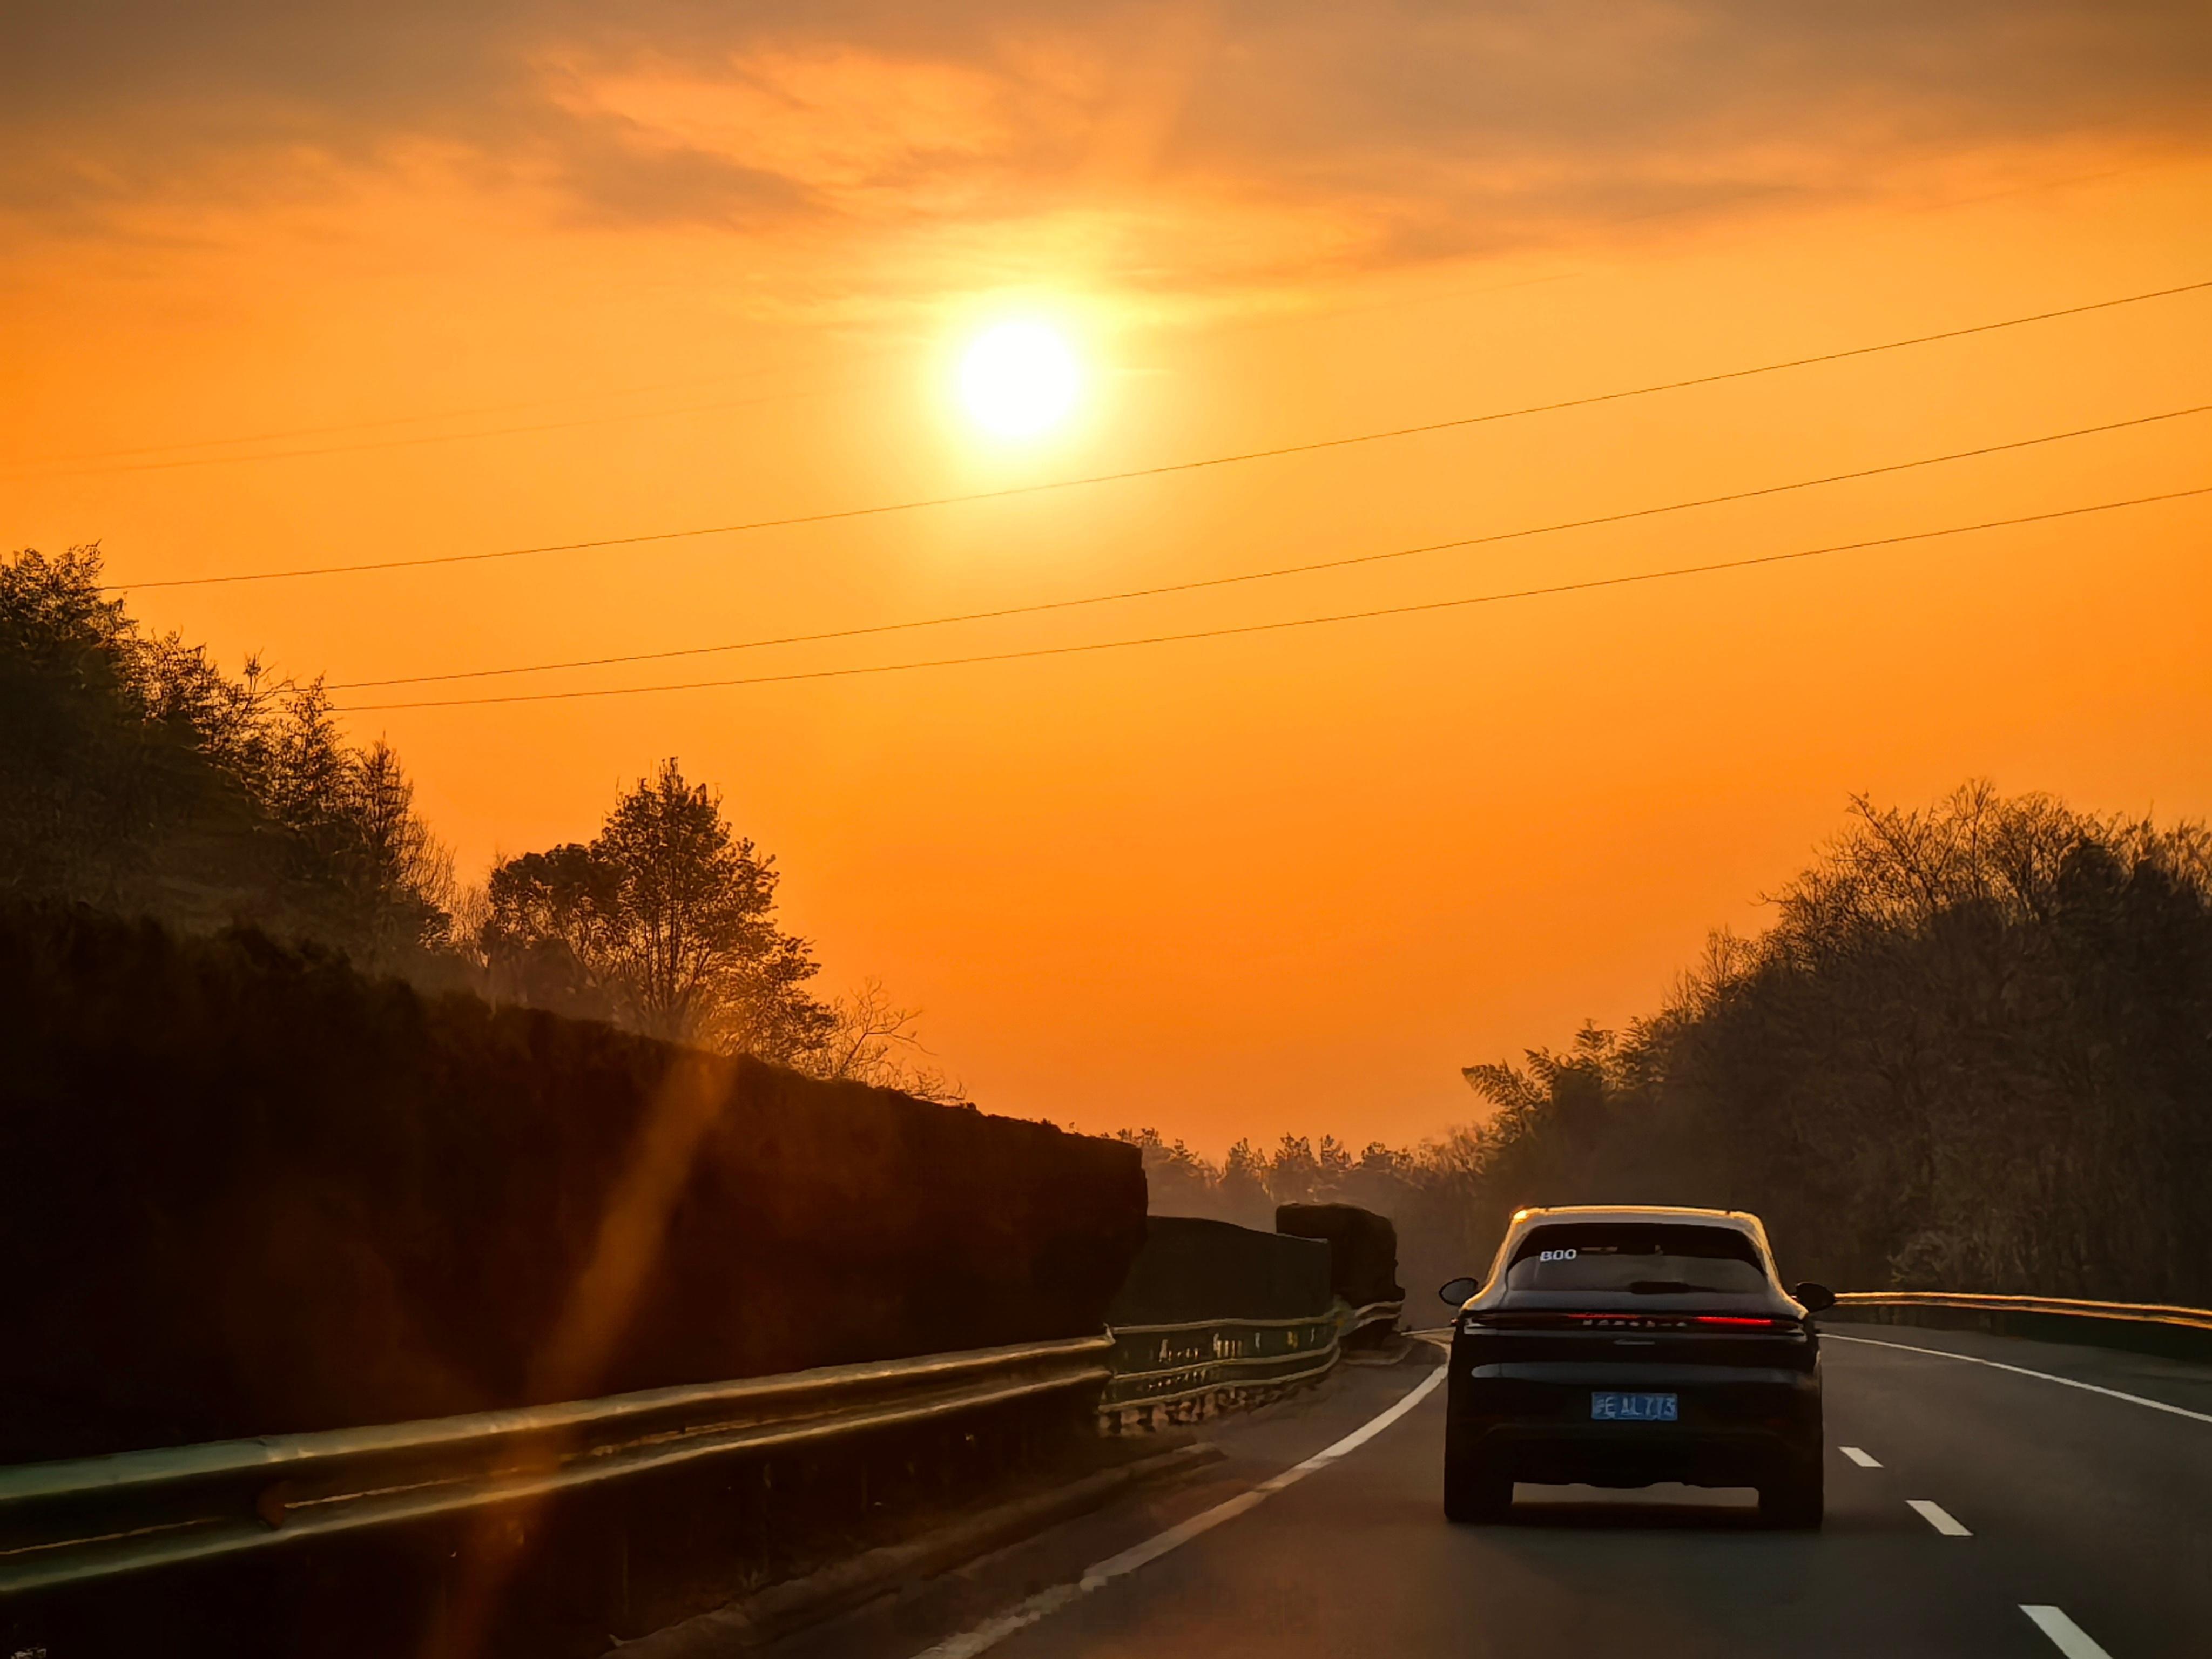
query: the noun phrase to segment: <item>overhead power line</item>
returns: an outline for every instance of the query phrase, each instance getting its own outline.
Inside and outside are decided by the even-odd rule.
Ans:
[[[346,705],[339,712],[356,713],[562,701],[833,679],[1091,653],[1137,647],[1247,635],[1466,608],[1785,563],[2212,495],[2212,483],[2174,491],[1820,547],[1445,599],[1180,632],[951,657],[658,684],[507,694],[489,696]]]
[[[607,666],[845,639],[1060,611],[1335,570],[1586,528],[1597,527],[1916,469],[2212,411],[2209,404],[2181,410],[1742,490],[1466,538],[1306,563],[1065,599],[883,623],[708,645],[505,666],[332,683],[331,690],[352,690]]]
[[[110,592],[206,586],[469,564],[864,519],[1165,476],[1346,447],[1597,405],[1961,338],[2212,289],[2212,278],[1984,323],[1747,367],[1437,421],[1035,483],[715,525],[501,550],[107,585]]]

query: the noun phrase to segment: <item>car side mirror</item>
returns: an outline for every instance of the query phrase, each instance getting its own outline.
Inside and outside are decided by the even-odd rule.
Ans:
[[[1808,1314],[1818,1314],[1834,1306],[1837,1299],[1834,1292],[1827,1287],[1816,1282],[1806,1281],[1797,1284],[1793,1293],[1796,1299],[1805,1307]]]
[[[1441,1287],[1438,1293],[1441,1299],[1455,1309],[1474,1296],[1480,1288],[1480,1281],[1471,1277],[1459,1277],[1449,1281]]]

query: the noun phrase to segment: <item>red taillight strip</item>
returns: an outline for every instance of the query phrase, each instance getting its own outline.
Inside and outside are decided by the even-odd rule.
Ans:
[[[1796,1329],[1798,1322],[1788,1318],[1715,1315],[1649,1315],[1623,1310],[1602,1312],[1538,1312],[1467,1317],[1463,1322],[1493,1327],[1537,1328],[1548,1322],[1589,1323],[1654,1328],[1682,1328],[1692,1326],[1769,1330]]]
[[[1797,1320],[1784,1317],[1715,1315],[1651,1314],[1620,1310],[1603,1312],[1552,1311],[1463,1316],[1459,1328],[1530,1331],[1580,1325],[1641,1330],[1686,1330],[1696,1328],[1771,1332],[1795,1331],[1800,1328]]]
[[[1770,1330],[1793,1328],[1796,1324],[1796,1321],[1770,1317],[1707,1315],[1693,1316],[1694,1322],[1700,1325],[1766,1329]]]

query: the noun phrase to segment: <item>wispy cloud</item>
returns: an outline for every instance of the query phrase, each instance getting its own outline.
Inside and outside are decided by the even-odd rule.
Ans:
[[[464,160],[476,184],[528,183],[556,212],[600,222],[678,223],[869,244],[887,271],[922,248],[986,262],[1012,246],[1079,249],[1122,274],[1164,283],[1243,281],[1313,265],[1387,263],[1527,245],[1588,227],[1851,194],[1927,161],[2095,141],[2200,148],[2212,127],[2212,15],[2200,3],[2062,0],[1838,6],[1697,0],[1449,4],[993,4],[922,9],[875,0],[733,8],[666,0],[605,9],[564,0],[293,6],[270,0],[16,0],[0,36],[0,204],[21,218],[87,225],[242,184],[283,194],[332,170],[379,170],[430,148]]]

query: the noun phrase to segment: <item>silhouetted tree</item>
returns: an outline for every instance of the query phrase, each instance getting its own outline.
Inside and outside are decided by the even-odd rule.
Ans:
[[[1484,1268],[1513,1208],[1534,1203],[1667,1202],[1753,1209],[1765,1216],[1789,1272],[1856,1288],[1889,1285],[2212,1304],[2212,1236],[2200,1213],[2212,1165],[2212,841],[2203,826],[2085,816],[2045,795],[2008,798],[1978,782],[1920,811],[1854,800],[1844,832],[1774,898],[1774,926],[1753,939],[1719,933],[1656,1014],[1617,1034],[1587,1024],[1565,1050],[1465,1069],[1488,1115],[1416,1149],[1370,1148],[1347,1170],[1291,1138],[1265,1162],[1241,1142],[1219,1170],[1203,1164],[1180,1188],[1188,1212],[1249,1222],[1255,1184],[1286,1200],[1322,1192],[1389,1214],[1399,1227],[1403,1280],[1419,1296],[1450,1275]]]
[[[854,992],[833,1000],[829,1006],[830,1023],[819,1047],[803,1060],[800,1068],[818,1078],[866,1083],[945,1103],[967,1103],[963,1087],[930,1062],[929,1051],[922,1045],[916,1027],[920,1011],[894,1003],[878,979],[870,978]]]
[[[234,680],[173,635],[149,638],[101,587],[98,548],[80,546],[53,560],[30,550],[0,560],[0,887],[17,896],[73,899],[205,930],[239,921],[339,947],[374,968],[429,971],[445,959],[451,864],[412,808],[411,791],[395,754],[380,743],[362,751],[343,743],[322,687],[270,679],[255,660]]]
[[[621,1023],[647,1034],[794,1065],[823,1054],[838,1027],[836,1014],[805,988],[818,970],[805,942],[782,932],[775,921],[775,860],[730,830],[719,800],[706,787],[688,783],[673,757],[620,798],[595,840],[506,860],[491,873],[482,945],[499,994],[574,1012],[602,1008]]]
[[[1200,1216],[1213,1214],[1219,1173],[1181,1140],[1169,1144],[1155,1128],[1117,1131],[1117,1138],[1138,1147],[1143,1158],[1152,1214]]]

